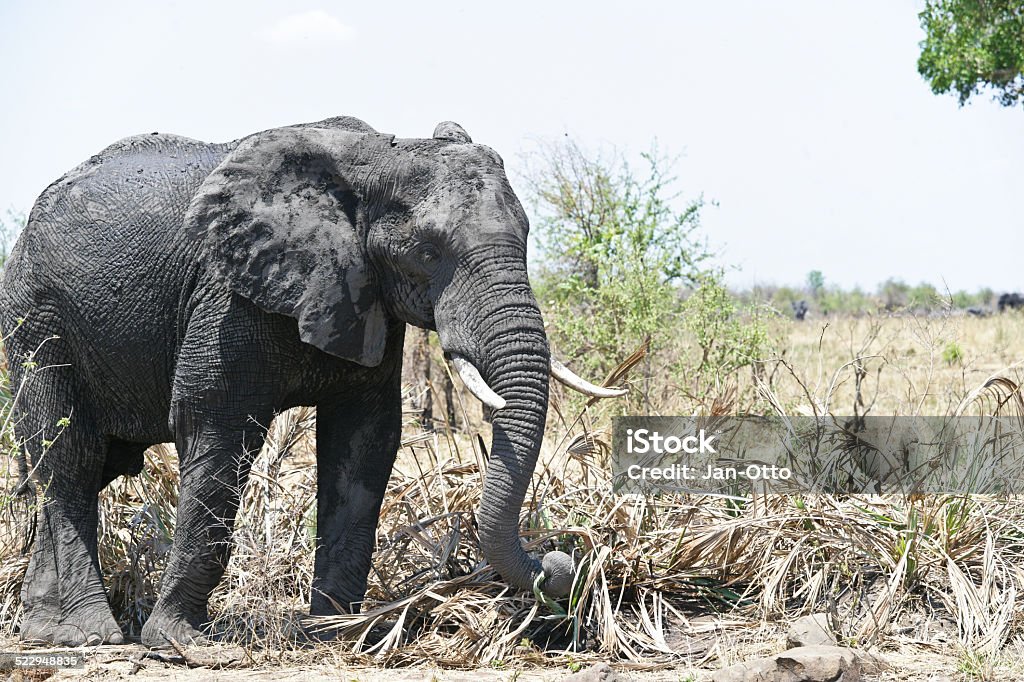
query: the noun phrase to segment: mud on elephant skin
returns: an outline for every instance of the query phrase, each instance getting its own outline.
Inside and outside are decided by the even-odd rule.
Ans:
[[[477,517],[483,554],[506,581],[518,587],[563,596],[574,578],[569,556],[551,552],[541,562],[525,553],[518,535],[518,516],[542,441],[550,375],[592,395],[608,397],[622,392],[590,385],[551,359],[539,310],[529,285],[526,263],[527,218],[505,175],[501,158],[450,121],[439,125],[430,139],[397,139],[351,117],[266,130],[230,143],[212,144],[164,133],[120,140],[62,177],[41,194],[7,263],[0,286],[0,319],[15,384],[26,381],[16,408],[15,428],[37,485],[46,486],[46,502],[38,512],[39,529],[24,584],[22,638],[68,645],[124,641],[105,597],[97,556],[97,493],[117,476],[139,473],[145,448],[173,440],[179,452],[181,488],[174,541],[154,611],[141,633],[149,646],[202,638],[209,595],[221,579],[230,549],[231,526],[252,459],[274,414],[297,405],[317,406],[318,530],[311,613],[357,609],[365,593],[378,515],[400,439],[400,383],[403,337],[407,323],[434,330],[469,388],[494,411],[492,456]]]

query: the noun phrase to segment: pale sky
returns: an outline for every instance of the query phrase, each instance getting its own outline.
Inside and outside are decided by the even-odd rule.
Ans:
[[[157,131],[222,142],[267,128],[346,114],[401,137],[426,137],[438,121],[452,119],[503,156],[515,186],[523,157],[538,141],[568,134],[588,148],[612,145],[629,154],[646,150],[655,138],[662,150],[682,156],[676,169],[682,193],[719,202],[703,215],[703,231],[725,263],[742,268],[729,278],[734,283],[802,284],[808,270],[821,269],[829,283],[870,288],[890,276],[957,289],[1024,290],[1024,110],[1000,108],[986,93],[961,109],[953,96],[934,96],[915,70],[921,37],[918,0],[639,3],[605,2],[289,2],[268,1],[76,2],[5,0],[0,6],[0,206],[27,211],[44,186],[108,144],[130,134]]]

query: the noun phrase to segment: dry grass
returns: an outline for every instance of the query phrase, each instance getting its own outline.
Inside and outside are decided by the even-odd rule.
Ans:
[[[342,661],[392,666],[507,667],[535,664],[573,665],[596,656],[636,667],[683,664],[707,667],[735,662],[735,646],[778,648],[780,627],[798,615],[825,610],[845,642],[894,650],[937,648],[957,655],[962,674],[992,680],[1024,646],[1024,508],[1018,500],[951,495],[910,497],[755,496],[742,501],[703,497],[641,497],[611,495],[606,404],[579,409],[557,390],[547,444],[521,517],[528,550],[539,554],[555,548],[574,553],[582,570],[570,598],[554,605],[508,589],[483,562],[477,547],[473,514],[479,499],[487,427],[470,414],[468,430],[423,432],[411,419],[384,505],[367,599],[362,614],[314,621],[306,617],[316,535],[312,410],[296,409],[278,418],[254,467],[235,529],[235,548],[225,580],[212,597],[213,630],[244,646],[255,661],[303,662],[330,656]],[[1011,409],[1022,377],[1012,364],[1024,358],[1024,315],[990,318],[833,320],[787,327],[781,355],[758,377],[739,377],[718,396],[716,412],[774,409],[794,413],[943,415]],[[102,496],[101,560],[114,608],[126,631],[136,635],[151,607],[173,532],[176,474],[173,449],[162,446],[147,452],[144,475],[116,481]],[[0,513],[0,634],[10,634],[18,615],[18,591],[24,566],[25,503],[9,499]],[[687,415],[701,408],[663,397],[657,411]],[[312,645],[304,633],[320,628],[339,630],[341,639]],[[945,362],[941,351],[954,340],[963,348],[963,363]]]
[[[818,319],[799,324],[788,323],[782,346],[782,358],[796,370],[799,382],[782,369],[777,374],[779,381],[775,389],[787,407],[797,409],[810,407],[804,386],[810,391],[817,408],[840,414],[853,414],[859,391],[863,406],[870,406],[874,414],[910,416],[951,414],[969,392],[980,386],[992,375],[1012,374],[1024,359],[1024,314],[1007,314],[984,318],[964,316],[934,317],[903,316]],[[963,357],[951,361],[942,355],[954,344]],[[980,403],[973,406],[974,413],[989,414],[994,406]]]

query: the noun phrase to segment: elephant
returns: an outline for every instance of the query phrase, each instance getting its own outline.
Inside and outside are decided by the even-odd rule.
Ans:
[[[999,312],[1004,312],[1008,310],[1020,309],[1024,308],[1024,295],[1014,292],[1010,293],[1005,293],[999,296],[997,303],[997,305]]]
[[[270,129],[225,144],[156,133],[123,138],[64,175],[41,193],[4,269],[0,286],[0,329],[19,396],[14,408],[15,431],[35,487],[44,489],[45,501],[36,512],[38,530],[24,582],[21,638],[70,646],[125,641],[107,601],[97,557],[98,494],[112,479],[141,472],[147,447],[173,441],[179,454],[180,491],[174,538],[154,609],[140,633],[146,646],[207,641],[208,601],[229,559],[232,526],[251,463],[275,414],[294,406],[316,406],[317,534],[310,614],[356,612],[365,594],[379,512],[400,441],[402,348],[406,324],[433,330],[469,390],[493,411],[492,446],[476,518],[482,554],[508,584],[558,597],[568,593],[576,570],[565,552],[549,552],[541,562],[527,553],[519,539],[518,518],[544,435],[550,376],[594,397],[613,397],[626,390],[591,385],[551,358],[544,323],[529,282],[526,256],[528,221],[496,151],[474,142],[460,125],[442,121],[429,139],[405,139],[378,132],[357,118],[339,117]]]

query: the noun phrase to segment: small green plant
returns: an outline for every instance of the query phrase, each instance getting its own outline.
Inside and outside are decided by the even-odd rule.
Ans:
[[[992,656],[983,652],[968,650],[964,650],[959,657],[958,666],[958,670],[969,678],[980,680],[984,682],[995,679],[993,675],[993,665]]]
[[[962,347],[955,341],[949,341],[944,347],[942,351],[941,357],[948,365],[963,364],[964,354]]]

